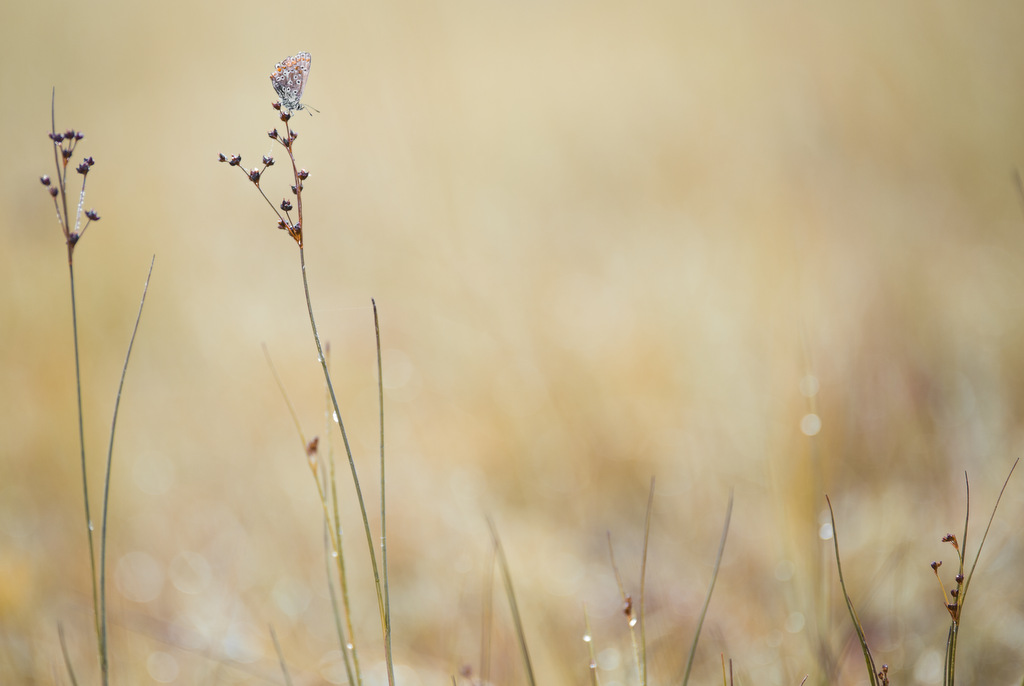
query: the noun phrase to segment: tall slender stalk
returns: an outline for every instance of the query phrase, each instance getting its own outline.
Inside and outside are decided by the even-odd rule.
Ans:
[[[286,686],[292,686],[292,683],[278,638],[272,624],[269,625],[269,629],[282,672],[282,673]]]
[[[78,334],[73,262],[69,251],[69,270],[74,348],[78,422],[83,495],[89,553],[94,615],[94,625],[97,641],[97,647],[102,677],[102,683],[106,686],[108,679],[107,653],[104,638],[104,629],[105,621],[101,621],[101,611],[94,538],[94,527],[92,522],[88,484],[86,452],[84,441],[84,420]]]
[[[356,466],[331,377],[329,372],[313,310],[309,291],[308,280],[304,256],[304,248],[300,244],[299,249],[301,270],[305,297],[313,335],[319,360],[323,371],[335,414],[335,420],[340,430],[349,464],[353,483],[361,515],[370,557],[377,599],[383,638],[385,643],[385,653],[389,686],[394,686],[393,660],[390,650],[390,625],[384,601],[381,577],[379,569],[366,507],[359,480]]]
[[[323,511],[323,544],[327,586],[341,654],[349,683],[359,686],[362,680],[351,621],[351,610],[348,597],[341,529],[337,503],[337,493],[333,454],[330,439],[330,423],[331,409],[327,410],[328,423],[326,437],[329,473],[325,479],[321,478],[321,461],[317,458],[320,442],[318,436],[307,442],[297,414],[265,344],[263,350],[269,367],[290,414],[307,458]],[[334,570],[330,560],[335,560],[344,602],[344,614],[348,635],[342,625],[342,613],[339,609],[337,595],[333,581]],[[333,498],[333,518],[329,504],[329,498]]]
[[[682,682],[683,686],[687,686],[695,658],[698,642],[710,603],[724,553],[725,546],[730,525],[734,498],[731,492],[718,550],[711,577],[696,627],[694,638],[691,644],[688,658]],[[730,661],[730,672],[731,670],[731,659]]]
[[[379,409],[380,422],[380,512],[383,582],[385,629],[385,652],[388,658],[387,662],[389,671],[392,667],[392,642],[387,547],[386,520],[385,434],[383,379],[380,329],[378,312],[375,300],[371,299],[374,318],[374,323],[377,365]]]
[[[647,557],[649,549],[649,538],[653,509],[655,489],[655,477],[651,477],[649,495],[645,517],[644,535],[641,561],[639,610],[641,659],[640,666],[640,686],[647,686],[647,659],[645,598]]]
[[[967,542],[970,511],[970,492],[968,474],[964,473],[966,498],[963,539],[959,544],[954,535],[948,534],[943,538],[943,542],[952,543],[958,558],[958,573],[956,577],[956,591],[951,591],[952,603],[947,599],[946,608],[952,618],[947,637],[946,652],[944,663],[943,685],[952,686],[955,682],[956,655],[961,617],[969,588],[983,548],[1002,498],[1011,477],[1020,461],[1019,457],[1013,464],[1006,477],[993,507],[986,527],[970,568],[965,568],[967,553]],[[938,578],[938,568],[941,563],[933,563],[932,568]]]
[[[308,71],[309,55],[303,52],[305,68],[301,74],[290,74],[288,79],[299,80],[297,93],[281,82],[284,67],[279,64],[277,76],[271,76],[281,101],[273,105],[285,127],[285,134],[281,135],[276,128],[269,132],[269,137],[282,145],[288,155],[295,183],[292,187],[297,215],[297,222],[291,219],[292,202],[287,198],[276,207],[259,184],[264,172],[275,163],[271,156],[263,156],[263,168],[241,169],[241,155],[219,155],[219,160],[240,169],[254,185],[278,217],[278,228],[285,230],[298,246],[304,296],[318,359],[323,372],[334,417],[341,434],[360,511],[372,569],[384,647],[389,686],[394,686],[394,676],[389,605],[386,596],[387,575],[385,565],[383,577],[378,562],[366,506],[351,447],[343,421],[312,305],[305,259],[303,237],[303,182],[310,176],[307,171],[298,167],[293,149],[298,134],[291,130],[289,123],[294,109],[303,109],[299,101]],[[382,516],[382,541],[385,529],[385,513],[383,462],[384,457],[382,440],[381,512]],[[340,523],[335,515],[335,551],[340,555],[337,545],[340,538]],[[378,373],[380,368],[378,341]],[[383,423],[383,406],[380,417]],[[386,558],[386,548],[381,554]],[[383,393],[380,385],[381,403]]]
[[[632,597],[626,592],[620,571],[615,558],[610,531],[606,532],[610,561],[623,603],[623,613],[627,620],[636,669],[638,682],[643,679],[642,670],[642,663],[640,645],[635,627],[637,620],[633,612],[633,604]]]
[[[67,669],[72,686],[78,686],[78,682],[76,674],[68,652],[63,626],[58,623],[58,634],[60,646],[66,669]]]
[[[826,494],[826,500],[830,513],[830,519],[832,530],[832,536],[838,577],[845,602],[859,641],[865,661],[865,665],[869,677],[868,682],[873,686],[879,686],[878,673],[875,663],[867,642],[865,633],[845,584],[845,580],[842,569],[838,541],[838,536],[833,509],[830,499]]]
[[[155,255],[151,261],[138,311],[127,350],[114,405],[108,449],[102,506],[102,520],[100,538],[100,602],[102,663],[105,679],[109,674],[108,659],[109,646],[107,632],[106,593],[106,560],[110,480],[112,471],[113,451],[118,413],[128,366],[139,325],[155,260]]]
[[[499,568],[501,572],[521,654],[526,672],[527,679],[530,686],[537,686],[533,671],[532,662],[526,641],[526,637],[513,586],[509,566],[494,522],[488,516],[487,521],[491,534],[495,553]]]
[[[53,145],[55,170],[55,180],[44,174],[40,179],[53,200],[56,217],[64,236],[67,253],[72,316],[72,327],[75,363],[75,380],[83,496],[89,553],[95,629],[102,682],[105,686],[109,683],[109,674],[105,628],[105,609],[101,601],[101,590],[97,572],[95,543],[88,484],[88,474],[84,435],[84,421],[79,340],[77,321],[77,308],[73,258],[74,249],[92,222],[99,220],[99,215],[93,210],[84,210],[85,193],[87,176],[96,161],[90,156],[85,159],[74,169],[82,178],[73,226],[69,214],[67,172],[78,142],[84,139],[84,133],[70,129],[58,134],[55,124],[55,88],[51,96],[51,130],[49,137]],[[88,220],[82,225],[83,216]]]

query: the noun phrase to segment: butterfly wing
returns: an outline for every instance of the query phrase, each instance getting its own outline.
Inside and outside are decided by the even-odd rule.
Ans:
[[[292,57],[289,57],[276,65],[274,71],[270,76],[271,82],[283,106],[291,110],[297,110],[302,109],[301,101],[311,64],[311,55],[307,52],[301,52]]]

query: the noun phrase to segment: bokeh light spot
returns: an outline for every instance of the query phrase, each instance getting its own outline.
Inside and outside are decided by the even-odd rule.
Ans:
[[[800,424],[801,432],[808,436],[815,436],[821,431],[821,421],[818,415],[813,413],[809,413],[802,418]]]
[[[164,585],[165,575],[160,563],[153,557],[146,553],[138,551],[128,553],[121,557],[117,564],[115,572],[115,584],[119,592],[126,598],[133,601],[143,603],[152,601],[158,597]]]
[[[180,672],[178,661],[171,655],[165,652],[155,651],[148,656],[146,663],[148,672],[152,679],[160,683],[170,683],[176,680]]]

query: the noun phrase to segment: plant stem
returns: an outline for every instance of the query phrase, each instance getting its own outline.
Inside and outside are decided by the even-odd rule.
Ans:
[[[140,305],[129,343],[119,383],[114,406],[108,450],[102,508],[100,568],[100,625],[101,665],[104,686],[109,682],[109,675],[106,606],[106,556],[109,495],[114,441],[119,407],[130,357],[141,319],[142,313],[155,260],[154,255],[146,279]]]
[[[730,495],[725,521],[711,578],[695,631],[694,639],[691,645],[682,684],[687,686],[694,661],[699,638],[708,609],[723,557],[727,537],[730,526],[734,498],[731,492]]]
[[[391,621],[390,608],[386,523],[386,511],[385,444],[384,399],[381,345],[379,319],[375,300],[371,298],[374,320],[378,381],[379,412],[380,420],[380,506],[382,561],[384,601],[385,633],[385,652],[389,669],[391,669],[392,661]]]
[[[649,537],[653,508],[655,489],[655,477],[651,477],[649,496],[646,511],[640,577],[640,586],[639,609],[638,613],[640,625],[640,646],[641,650],[640,671],[640,686],[647,686],[647,668],[646,659],[647,655],[646,634],[646,623],[645,599],[647,558],[649,547]]]
[[[300,243],[299,248],[301,271],[305,297],[318,357],[323,371],[335,414],[335,418],[341,433],[363,522],[373,572],[382,632],[386,649],[390,644],[390,627],[385,607],[380,576],[365,503],[362,493],[353,455],[344,425],[316,323],[310,296],[303,247]],[[389,686],[394,686],[395,682],[390,650],[386,654],[386,662]]]
[[[69,251],[69,267],[75,366],[81,471],[90,562],[95,628],[97,639],[97,646],[104,686],[108,683],[107,659],[102,626],[106,623],[101,621],[101,609],[97,577],[95,550],[88,486],[86,455],[84,441],[84,422],[78,333],[77,328],[77,311],[74,280],[73,262]]]

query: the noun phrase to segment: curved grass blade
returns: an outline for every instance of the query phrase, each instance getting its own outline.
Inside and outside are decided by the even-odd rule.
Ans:
[[[649,546],[649,537],[653,507],[655,488],[655,478],[651,477],[650,487],[645,519],[644,538],[642,552],[640,579],[639,615],[640,629],[640,654],[641,686],[646,686],[647,682],[646,641],[645,621],[646,617],[645,606],[645,589],[647,557]]]
[[[829,508],[838,574],[845,601],[865,657],[866,667],[869,673],[869,682],[874,686],[878,686],[874,661],[869,649],[863,629],[846,588],[842,571],[834,513],[830,500],[826,494],[826,499]]]
[[[709,584],[703,605],[696,628],[694,638],[692,642],[682,682],[683,686],[687,684],[690,676],[700,635],[710,602],[723,556],[733,508],[734,496],[730,494],[726,517],[714,566],[711,580]]]
[[[107,632],[106,591],[106,567],[107,531],[109,496],[114,443],[118,413],[129,361],[141,319],[150,280],[155,261],[154,254],[146,279],[140,305],[127,350],[114,405],[108,449],[102,509],[102,518],[100,538],[100,582],[99,586],[101,635],[100,640],[101,666],[104,685],[109,681],[109,646]]]
[[[76,676],[67,648],[63,625],[58,623],[58,633],[61,650],[65,664],[67,670],[72,684],[72,686],[78,686],[78,682]]]
[[[523,627],[514,592],[508,564],[495,525],[488,516],[487,521],[492,537],[494,547],[508,598],[513,621],[527,676],[529,686],[536,686],[532,665]]]
[[[292,683],[278,638],[272,624],[269,625],[269,629],[285,682],[286,686],[292,686]]]

